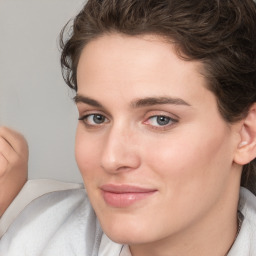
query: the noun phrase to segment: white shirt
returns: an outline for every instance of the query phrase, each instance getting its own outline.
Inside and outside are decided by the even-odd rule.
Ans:
[[[120,256],[132,256],[128,245],[124,245],[120,254]]]

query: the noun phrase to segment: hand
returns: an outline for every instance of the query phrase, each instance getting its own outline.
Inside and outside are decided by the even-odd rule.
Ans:
[[[27,179],[28,163],[28,147],[27,143],[25,139],[22,135],[15,131],[5,127],[0,127],[0,216],[2,215],[19,192],[25,183]]]

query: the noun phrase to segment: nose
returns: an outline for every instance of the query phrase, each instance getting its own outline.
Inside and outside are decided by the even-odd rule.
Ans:
[[[117,128],[116,127],[112,127],[105,138],[105,142],[102,149],[101,166],[106,172],[117,174],[121,171],[128,171],[136,169],[140,166],[140,158],[138,148],[138,142],[134,133],[134,132],[128,130],[121,127]]]

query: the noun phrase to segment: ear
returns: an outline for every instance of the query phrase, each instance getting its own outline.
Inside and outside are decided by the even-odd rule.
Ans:
[[[250,108],[248,114],[244,120],[243,119],[241,130],[240,129],[240,134],[241,140],[237,146],[237,149],[235,154],[234,161],[235,162],[240,165],[244,165],[249,163],[250,162],[255,158],[256,158],[256,103],[254,103]]]

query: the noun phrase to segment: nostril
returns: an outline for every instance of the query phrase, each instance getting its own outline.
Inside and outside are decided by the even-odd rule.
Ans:
[[[139,156],[136,152],[132,151],[133,152],[120,152],[119,150],[118,155],[115,155],[115,157],[106,157],[108,156],[103,157],[100,165],[103,170],[107,172],[113,173],[117,173],[121,172],[130,171],[135,169],[139,167],[140,163]]]

